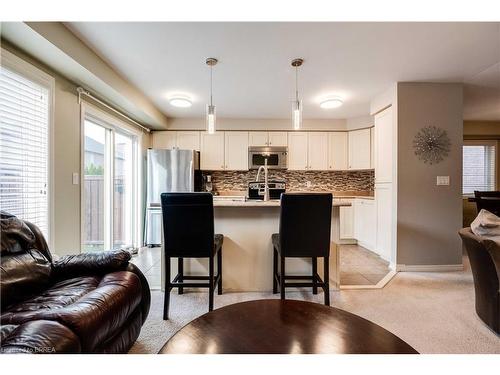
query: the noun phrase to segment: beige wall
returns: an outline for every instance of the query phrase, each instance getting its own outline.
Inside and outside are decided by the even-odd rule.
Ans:
[[[463,101],[463,88],[461,84],[405,83],[398,83],[398,182],[397,263],[408,265],[454,265],[461,264],[462,247],[457,231],[462,227],[462,151],[463,129],[462,115]],[[434,165],[423,164],[414,154],[412,142],[419,129],[429,124],[445,129],[451,141],[450,154],[441,163]],[[436,176],[450,176],[450,186],[436,186]]]
[[[25,60],[54,77],[55,81],[54,130],[54,221],[54,246],[51,250],[58,255],[75,254],[80,252],[81,235],[80,230],[81,226],[80,193],[80,185],[72,185],[72,174],[76,172],[80,173],[81,132],[80,121],[80,108],[76,91],[76,85],[2,39],[1,46],[12,53]],[[143,147],[147,148],[150,144],[150,136],[145,133]]]

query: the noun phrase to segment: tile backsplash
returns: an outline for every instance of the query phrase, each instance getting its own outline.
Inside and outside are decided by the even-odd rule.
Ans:
[[[269,180],[285,180],[286,182],[288,191],[335,191],[339,192],[346,191],[373,191],[374,187],[374,170],[350,171],[300,171],[278,170],[269,170]],[[257,170],[249,171],[204,171],[202,175],[212,175],[213,189],[218,192],[225,191],[246,191],[248,186],[248,182],[256,179]],[[261,173],[261,181],[264,177]],[[310,181],[310,186],[307,185]]]

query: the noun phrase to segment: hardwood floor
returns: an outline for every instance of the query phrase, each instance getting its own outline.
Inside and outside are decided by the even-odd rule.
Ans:
[[[358,245],[340,245],[341,269],[341,273],[340,277],[341,285],[376,285],[389,271],[389,263],[382,259],[376,254]],[[144,274],[150,285],[151,289],[157,290],[161,289],[161,247],[148,248],[144,247],[139,250],[138,254],[133,256],[132,262],[138,266]]]

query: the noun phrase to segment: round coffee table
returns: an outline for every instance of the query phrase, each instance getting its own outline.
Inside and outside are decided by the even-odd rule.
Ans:
[[[189,323],[174,335],[160,350],[159,354],[201,354],[205,353],[234,354],[295,354],[308,353],[345,354],[349,353],[368,354],[419,354],[416,350],[395,335],[379,326],[363,318],[339,309],[314,303],[294,300],[274,300],[270,299],[246,302],[230,305],[205,314]]]

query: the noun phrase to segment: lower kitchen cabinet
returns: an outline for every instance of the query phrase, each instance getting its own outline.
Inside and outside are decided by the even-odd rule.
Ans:
[[[372,251],[376,252],[376,213],[377,215],[375,201],[371,199],[363,199],[359,198],[354,201],[354,235],[359,245]]]
[[[341,206],[339,211],[340,211],[339,219],[340,221],[340,227],[339,236],[341,240],[354,240],[354,208],[351,204],[351,206]],[[348,200],[342,200],[348,202],[353,203],[352,201]]]

